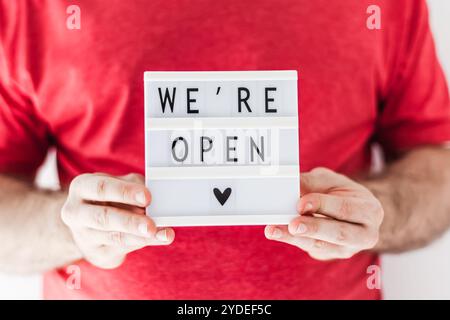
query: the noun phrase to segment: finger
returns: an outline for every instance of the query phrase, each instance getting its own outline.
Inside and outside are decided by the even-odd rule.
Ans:
[[[148,189],[141,183],[131,182],[113,177],[95,174],[85,174],[77,177],[71,184],[71,191],[73,190],[77,196],[84,200],[95,201],[99,201],[121,203],[142,207],[149,206],[151,199],[151,195]]]
[[[295,237],[306,237],[319,240],[343,246],[360,247],[369,248],[375,245],[376,237],[371,235],[363,226],[339,221],[333,219],[312,217],[308,216],[300,216],[300,217],[293,219],[288,226],[289,233]]]
[[[139,237],[134,235],[121,232],[113,231],[102,231],[91,229],[87,230],[85,237],[88,237],[91,242],[97,245],[101,245],[106,246],[115,247],[119,249],[122,249],[127,252],[133,251],[144,247],[149,246],[168,245],[172,243],[175,235],[173,230],[169,228],[165,228],[158,231],[158,235],[152,238]],[[164,236],[162,238],[160,234]]]
[[[318,252],[322,254],[331,255],[336,255],[340,253],[342,249],[342,247],[338,245],[330,243],[325,241],[301,236],[295,237],[289,233],[287,226],[274,226],[270,225],[265,227],[265,234],[268,239],[282,242],[293,245],[301,249],[310,253],[313,252]]]
[[[357,187],[359,190],[360,186],[357,183],[345,176],[337,173],[331,170],[326,168],[319,167],[307,172],[301,174],[300,183],[301,187],[300,188],[302,195],[308,193],[315,192],[326,193],[331,189],[346,186],[350,186]]]
[[[157,230],[153,220],[148,217],[143,213],[139,214],[120,208],[109,206],[104,206],[89,204],[82,204],[68,220],[66,216],[66,221],[70,225],[75,228],[79,227],[88,228],[104,231],[117,231],[132,234],[143,237],[153,237]]]
[[[373,211],[375,210],[368,201],[353,197],[347,197],[316,193],[309,193],[300,197],[300,198],[297,204],[297,209],[300,214],[311,213],[319,213],[338,220],[361,224],[369,224],[375,220],[376,216]]]

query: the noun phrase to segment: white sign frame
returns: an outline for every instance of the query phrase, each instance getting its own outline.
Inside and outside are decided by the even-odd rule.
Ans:
[[[194,117],[154,118],[149,116],[147,106],[149,98],[146,90],[145,97],[145,147],[146,163],[145,172],[147,185],[151,190],[151,181],[211,179],[244,179],[249,178],[254,179],[269,178],[273,179],[282,178],[296,179],[296,186],[292,183],[297,199],[300,194],[299,157],[295,163],[287,165],[257,165],[251,166],[231,165],[225,166],[151,167],[147,165],[147,156],[149,152],[149,143],[147,135],[148,131],[183,129],[188,130],[196,129],[200,120],[203,128],[254,128],[296,129],[297,135],[297,154],[299,154],[298,129],[297,87],[295,87],[296,111],[294,116],[242,117]],[[229,214],[156,216],[152,215],[152,203],[146,212],[154,221],[157,226],[209,226],[244,225],[288,224],[297,215],[294,202],[292,204],[292,213],[286,214],[269,213],[261,214]],[[150,82],[155,81],[159,82],[172,81],[214,81],[218,82],[235,81],[257,81],[261,80],[270,81],[289,80],[297,82],[297,71],[243,71],[203,72],[144,72],[144,87]],[[154,196],[152,202],[158,201]]]

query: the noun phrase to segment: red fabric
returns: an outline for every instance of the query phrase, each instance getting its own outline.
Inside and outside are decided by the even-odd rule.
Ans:
[[[382,30],[366,29],[367,7],[375,1],[354,0],[260,0],[256,1],[162,0],[77,0],[81,10],[81,30],[67,30],[66,25],[66,1],[0,0],[0,171],[33,175],[51,145],[57,149],[59,176],[64,187],[77,175],[86,172],[105,172],[115,175],[144,171],[143,72],[147,70],[252,70],[295,69],[299,71],[301,168],[305,171],[317,166],[325,166],[347,174],[366,170],[370,163],[370,143],[376,139],[389,151],[450,140],[450,112],[447,86],[436,58],[424,1],[400,0],[375,0],[381,8]],[[317,262],[295,247],[264,239],[263,227],[207,227],[203,228],[176,228],[176,240],[170,247],[149,247],[129,255],[124,265],[113,271],[101,270],[81,261],[81,290],[71,290],[64,284],[68,276],[63,269],[50,272],[45,276],[45,298],[125,298],[148,299],[170,298],[199,299],[236,298],[259,299],[354,298],[365,299],[380,298],[380,291],[367,289],[367,267],[378,262],[375,254],[363,253],[348,260]]]

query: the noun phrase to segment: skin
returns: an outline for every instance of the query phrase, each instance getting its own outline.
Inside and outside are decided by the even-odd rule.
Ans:
[[[399,252],[424,246],[442,234],[450,224],[450,201],[448,197],[450,190],[450,150],[437,147],[424,147],[409,151],[388,165],[387,169],[379,176],[363,179],[358,182],[324,168],[317,168],[301,176],[301,185],[302,195],[299,200],[297,208],[299,215],[287,226],[266,226],[265,235],[269,239],[286,243],[306,251],[311,257],[321,260],[341,259],[350,257],[359,252],[370,249],[381,252]]]
[[[439,147],[422,147],[410,151],[389,164],[381,175],[356,181],[325,168],[318,168],[301,175],[302,193],[297,206],[299,215],[287,226],[267,226],[264,231],[268,239],[296,246],[318,260],[343,259],[365,250],[390,251],[396,252],[423,246],[442,234],[450,224],[450,151]],[[80,259],[85,259],[99,268],[114,268],[120,266],[128,253],[146,246],[167,245],[174,241],[175,234],[172,228],[156,228],[152,220],[145,215],[144,208],[151,203],[151,192],[145,188],[143,176],[135,174],[119,177],[114,177],[103,174],[83,174],[73,180],[68,191],[54,192],[39,190],[28,180],[0,174],[0,242],[0,271],[14,273],[40,272],[66,265]]]
[[[320,260],[326,260],[340,258],[349,258],[360,251],[373,248],[377,244],[379,237],[379,231],[384,215],[382,204],[366,187],[342,175],[325,168],[317,168],[301,176],[301,186],[302,194],[297,205],[298,217],[292,220],[288,226],[266,226],[265,233],[267,238],[283,242],[297,247],[308,252],[311,257]]]
[[[40,272],[65,265],[84,258],[97,267],[105,269],[115,268],[122,264],[127,254],[146,246],[167,245],[173,241],[175,232],[170,228],[156,228],[152,220],[146,216],[144,208],[151,203],[151,195],[144,185],[144,176],[135,174],[119,177],[114,177],[103,174],[83,174],[73,180],[67,192],[50,192],[36,189],[30,182],[14,177],[0,176],[0,189],[4,190],[0,198],[0,240],[2,244],[0,248],[0,271],[12,273],[27,273]]]
[[[119,177],[114,177],[103,174],[83,174],[74,179],[71,183],[68,196],[61,210],[61,219],[71,231],[75,244],[84,258],[96,266],[103,268],[114,268],[120,266],[128,253],[142,248],[146,246],[167,245],[174,240],[174,231],[170,228],[158,229],[150,218],[145,215],[145,207],[149,205],[151,200],[151,195],[149,191],[144,185],[144,176],[135,174]]]

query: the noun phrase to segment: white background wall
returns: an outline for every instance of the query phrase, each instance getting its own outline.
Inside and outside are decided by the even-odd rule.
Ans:
[[[382,257],[384,294],[386,299],[450,299],[450,230],[447,234],[427,248],[399,255],[386,255]],[[450,79],[450,0],[429,0],[431,21],[437,44],[438,52],[448,78]],[[39,299],[41,295],[41,276],[18,277],[0,274],[0,299]],[[41,185],[52,187],[57,183],[54,166],[54,155],[50,155],[48,163],[41,171],[38,180]]]

